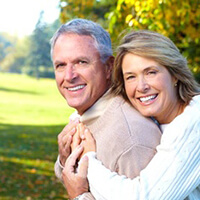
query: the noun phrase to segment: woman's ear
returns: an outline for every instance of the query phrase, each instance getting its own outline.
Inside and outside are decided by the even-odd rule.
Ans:
[[[111,77],[112,72],[114,63],[114,56],[111,56],[107,59],[106,64],[106,75],[107,73],[106,78],[108,79],[112,78]]]
[[[173,78],[173,83],[175,87],[176,87],[178,83],[178,79],[174,77]]]

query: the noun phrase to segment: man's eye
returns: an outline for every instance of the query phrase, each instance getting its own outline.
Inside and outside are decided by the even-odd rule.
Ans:
[[[80,60],[74,65],[76,69],[77,68],[84,67],[88,66],[88,62],[84,60]]]
[[[59,71],[63,70],[65,68],[65,64],[61,63],[62,64],[57,64],[56,66],[56,70]]]
[[[81,60],[77,63],[80,65],[87,64],[87,61]]]

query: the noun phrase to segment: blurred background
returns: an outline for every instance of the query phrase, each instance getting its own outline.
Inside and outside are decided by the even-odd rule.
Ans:
[[[85,0],[10,0],[6,1],[0,0],[0,200],[14,199],[18,200],[47,199],[67,199],[67,194],[63,187],[55,178],[53,168],[57,155],[57,135],[68,122],[68,117],[74,111],[66,103],[57,90],[54,78],[54,73],[52,63],[50,57],[50,47],[49,40],[60,25],[73,18],[79,17],[93,20],[99,23],[110,33],[114,50],[120,39],[129,29],[147,29],[159,32],[171,38],[188,61],[189,66],[197,81],[200,83],[200,0]]]

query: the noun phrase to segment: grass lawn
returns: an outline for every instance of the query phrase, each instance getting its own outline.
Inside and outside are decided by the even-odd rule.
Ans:
[[[68,117],[73,111],[73,109],[69,107],[64,99],[59,93],[56,86],[55,80],[47,79],[43,79],[37,80],[24,75],[8,74],[0,73],[0,200],[30,200],[67,199],[67,195],[62,185],[58,181],[55,176],[53,167],[57,156],[57,135],[68,122]]]

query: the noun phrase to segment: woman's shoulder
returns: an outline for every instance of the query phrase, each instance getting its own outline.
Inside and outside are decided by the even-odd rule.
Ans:
[[[174,119],[165,129],[163,133],[163,138],[167,137],[168,138],[179,138],[184,137],[188,135],[192,136],[192,134],[200,133],[200,95],[194,97],[193,98],[190,102],[185,108],[182,114],[181,114]]]

